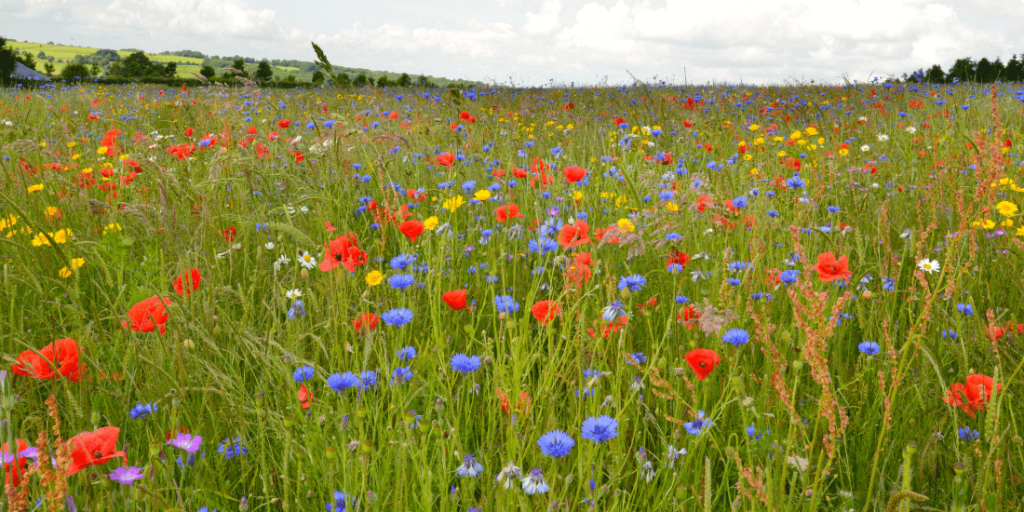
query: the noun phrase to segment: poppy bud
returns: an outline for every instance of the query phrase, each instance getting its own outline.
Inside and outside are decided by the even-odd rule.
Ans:
[[[736,453],[736,449],[731,446],[727,446],[725,449],[725,453],[726,457],[731,459]]]
[[[101,418],[101,415],[99,411],[94,410],[91,414],[91,421],[94,426],[94,430],[98,429],[98,424]]]
[[[151,457],[156,457],[160,452],[162,447],[162,443],[156,442],[150,444],[149,451]]]
[[[185,339],[182,343],[183,348],[187,350],[191,350],[193,349],[195,344],[194,344],[193,340],[189,339]]]
[[[911,456],[915,454],[917,450],[918,446],[917,442],[913,440],[912,440],[907,443],[906,448],[906,455]]]
[[[326,450],[326,456],[328,460],[332,460],[332,461],[337,458],[337,450],[334,446],[329,446]]]
[[[285,427],[286,428],[290,428],[293,426],[294,422],[292,416],[284,416],[283,419],[283,423]]]
[[[365,407],[359,407],[358,409],[357,407],[356,415],[358,419],[364,419],[367,415],[367,408]]]
[[[794,360],[792,364],[794,370],[799,371],[801,370],[804,364],[805,363],[801,360]]]
[[[372,453],[374,444],[370,441],[364,441],[362,444],[361,449],[362,447],[362,452],[368,454]]]
[[[300,273],[301,277],[304,279],[308,279],[308,273],[306,269],[304,268],[303,268]]]
[[[787,330],[783,330],[780,336],[782,340],[787,342],[791,341],[792,337],[791,333]]]
[[[960,475],[964,472],[965,468],[964,464],[963,463],[958,461],[954,463],[953,467],[954,469],[955,475]]]

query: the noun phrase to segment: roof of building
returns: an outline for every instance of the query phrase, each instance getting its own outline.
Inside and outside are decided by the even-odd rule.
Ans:
[[[12,78],[32,80],[49,81],[49,78],[42,74],[32,69],[20,62],[15,62],[15,68],[12,74]]]

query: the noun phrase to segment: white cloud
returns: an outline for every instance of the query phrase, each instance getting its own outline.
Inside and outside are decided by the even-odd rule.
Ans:
[[[527,13],[526,15],[527,21],[521,29],[527,34],[532,36],[547,35],[553,32],[558,26],[560,21],[559,17],[562,9],[562,4],[560,0],[545,0],[545,1],[539,14]]]

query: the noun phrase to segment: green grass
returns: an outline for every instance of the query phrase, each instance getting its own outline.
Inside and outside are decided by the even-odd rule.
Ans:
[[[992,104],[984,87],[698,87],[502,90],[478,96],[396,89],[253,91],[204,87],[145,96],[132,87],[84,85],[10,102],[0,125],[4,154],[0,184],[0,346],[6,368],[60,338],[76,339],[84,378],[36,379],[7,372],[0,398],[0,438],[32,442],[55,426],[43,402],[54,395],[63,439],[110,425],[120,429],[116,445],[147,477],[124,487],[106,476],[124,461],[89,466],[66,481],[79,510],[236,510],[313,510],[323,510],[338,489],[350,497],[348,510],[548,510],[554,501],[572,510],[803,511],[1016,510],[1024,494],[1021,411],[1022,219],[1021,156],[1017,84],[1002,85]],[[301,254],[328,260],[324,245],[350,232],[359,239],[354,270],[303,268]],[[170,298],[165,334],[126,329],[131,307],[154,295]],[[530,497],[518,480],[507,490],[494,477],[508,464],[542,470],[550,491]],[[958,408],[943,402],[954,383],[992,376],[999,392]],[[357,331],[352,322],[402,307],[414,313],[410,324]],[[170,432],[183,428],[204,439],[191,466],[174,462],[186,452],[165,444]],[[544,251],[545,239],[573,238],[569,228],[543,230],[586,216],[588,244]],[[615,418],[618,435],[597,445],[580,430],[589,416]],[[565,458],[544,456],[537,439],[558,428],[576,442]],[[332,373],[376,371],[376,383],[363,389],[332,390]],[[823,281],[827,268],[812,269],[824,252],[848,258],[849,280]],[[714,350],[721,360],[702,381],[686,359],[697,348]],[[195,267],[203,277],[190,297],[174,292],[174,279]],[[311,407],[303,410],[294,371],[311,366]],[[459,353],[481,357],[480,368],[462,374],[449,363]],[[562,311],[546,326],[530,310],[546,299]],[[470,310],[452,310],[441,295],[467,289]],[[238,437],[247,454],[225,459],[217,445]],[[468,453],[484,467],[477,479],[458,475]],[[621,301],[626,323],[601,319],[613,301]],[[496,208],[517,204],[523,217],[497,222]],[[728,330],[745,329],[750,342],[734,346],[723,341]],[[586,168],[586,182],[565,183],[566,166]],[[425,222],[428,228],[413,241],[402,220]],[[27,483],[31,499],[48,492],[35,475]],[[495,300],[511,295],[519,310],[501,313]],[[120,130],[115,151],[100,149],[111,129]],[[632,274],[647,280],[631,292],[619,283]],[[441,152],[463,155],[448,168],[435,160]],[[148,417],[130,417],[139,404],[157,404]],[[391,384],[392,373],[407,366],[412,379]],[[405,362],[395,352],[408,345],[419,353]],[[877,342],[879,354],[863,353],[865,341]],[[535,173],[551,163],[549,185]],[[286,293],[301,291],[302,311]],[[402,274],[417,284],[397,290]],[[392,259],[415,254],[411,267]],[[929,257],[941,270],[920,270]],[[669,447],[688,453],[670,461]]]

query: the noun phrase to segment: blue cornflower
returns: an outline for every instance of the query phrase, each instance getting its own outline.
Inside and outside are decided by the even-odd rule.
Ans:
[[[737,208],[742,208],[748,205],[748,200],[746,196],[739,196],[733,199],[733,206]]]
[[[390,259],[390,265],[393,269],[398,270],[403,270],[407,267],[415,262],[418,256],[414,255],[401,254]]]
[[[681,235],[675,232],[671,232],[673,233],[669,233],[665,236],[666,240],[675,241],[677,241],[681,239]]]
[[[741,261],[733,261],[728,265],[728,269],[733,272],[745,270],[751,266],[751,264]]]
[[[676,273],[681,272],[685,269],[684,268],[683,266],[677,263],[674,263],[667,266],[667,271],[670,273]]]
[[[411,274],[398,274],[389,278],[388,281],[389,285],[394,289],[401,290],[413,285],[415,282],[415,277]]]
[[[959,303],[956,307],[958,311],[966,315],[973,315],[974,313],[973,307],[969,304],[963,303]]]
[[[616,300],[609,305],[602,309],[602,319],[608,322],[614,321],[623,316],[627,316],[628,314],[625,310],[621,301]]]
[[[557,459],[569,455],[575,443],[574,439],[565,432],[558,430],[554,430],[545,434],[539,438],[537,443],[544,455]]]
[[[557,251],[559,247],[556,241],[543,235],[540,239],[531,239],[528,244],[528,247],[531,252],[538,252],[542,254],[546,252],[553,252]]]
[[[971,429],[968,425],[957,430],[960,438],[969,441],[977,440],[980,436],[980,433],[976,430]]]
[[[494,296],[495,306],[500,313],[514,313],[519,311],[520,305],[516,302],[512,296],[506,295]]]
[[[408,381],[412,379],[413,373],[410,367],[398,367],[393,371],[391,383],[392,385],[396,383],[396,380],[400,384]]]
[[[363,390],[368,390],[376,384],[377,375],[375,371],[370,370],[359,373],[359,387]]]
[[[417,356],[417,352],[415,348],[411,346],[406,346],[396,351],[396,356],[399,360],[404,361],[413,359]]]
[[[399,327],[406,324],[410,323],[413,317],[412,311],[406,308],[395,308],[397,309],[392,309],[382,314],[381,318],[387,325]]]
[[[462,373],[468,373],[477,370],[481,364],[481,359],[477,356],[468,356],[463,353],[458,353],[453,355],[450,361],[451,368]]]
[[[631,353],[630,355],[636,362],[640,364],[644,364],[647,360],[646,356],[641,352]],[[629,363],[629,358],[626,358],[626,362]]]
[[[858,344],[858,350],[866,355],[871,356],[876,355],[880,350],[880,346],[877,342],[869,341],[865,341]]]
[[[800,272],[796,270],[787,270],[781,272],[780,277],[780,281],[785,284],[788,285],[796,283],[799,279],[800,275]]]
[[[749,340],[749,334],[745,329],[729,329],[723,336],[723,342],[738,345],[746,344]]]
[[[954,339],[958,338],[958,333],[957,333],[953,330],[943,330],[942,335],[943,338],[950,338]]]
[[[675,302],[678,304],[682,304],[689,303],[690,299],[682,295],[677,295],[675,298]]]
[[[895,287],[895,281],[889,277],[885,276],[883,279],[883,284],[882,289],[888,291],[894,291]]]
[[[827,206],[827,211],[831,213],[836,213],[840,211],[840,207],[834,206]]]
[[[314,368],[311,366],[302,366],[293,371],[293,378],[297,384],[307,380],[311,379],[314,375]]]
[[[703,429],[711,426],[710,420],[705,420],[705,412],[702,410],[698,410],[698,418],[691,422],[684,423],[684,427],[689,434],[694,435],[699,435]]]
[[[799,175],[795,175],[787,180],[785,185],[789,188],[800,188],[804,187],[806,183],[801,179]]]
[[[606,415],[598,417],[591,416],[585,420],[582,425],[582,437],[598,444],[617,437],[617,428],[618,424],[616,420]]]
[[[230,459],[237,456],[247,454],[247,449],[242,442],[240,438],[237,437],[232,440],[226,438],[218,447],[218,453],[222,453],[225,459]]]
[[[343,374],[335,373],[327,378],[327,385],[333,390],[340,393],[349,388],[360,386],[360,378],[351,372],[346,372]]]
[[[618,284],[618,288],[622,290],[628,287],[632,291],[640,291],[647,282],[645,278],[638,274],[627,276],[622,276]]]
[[[741,280],[737,278],[728,278],[727,281],[728,284],[733,286],[737,286],[741,284]]]
[[[293,305],[287,313],[287,319],[294,319],[298,317],[306,316],[306,311],[305,311],[303,302],[301,299],[297,299]]]
[[[474,478],[483,472],[483,467],[475,458],[472,454],[465,454],[463,463],[456,469],[457,476]]]
[[[330,503],[330,502],[326,504],[326,510],[329,512],[345,512],[346,508],[346,496],[343,492],[335,490],[333,493],[334,503]]]
[[[159,409],[156,402],[149,404],[139,404],[130,410],[130,416],[134,419],[140,419],[145,418],[157,411]]]

